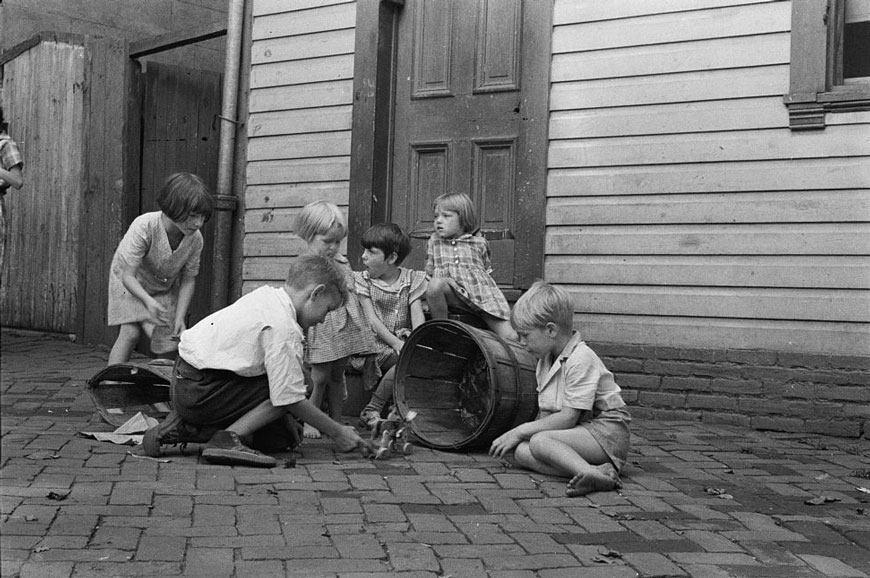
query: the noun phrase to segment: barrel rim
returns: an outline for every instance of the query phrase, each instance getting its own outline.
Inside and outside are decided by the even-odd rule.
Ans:
[[[427,333],[435,327],[449,327],[460,330],[472,339],[480,352],[482,352],[486,360],[488,377],[490,384],[497,382],[495,366],[498,361],[489,349],[481,340],[478,333],[483,333],[494,338],[507,351],[513,367],[514,376],[513,385],[515,398],[519,397],[520,384],[519,362],[511,347],[498,335],[493,332],[477,328],[457,320],[445,319],[432,319],[418,326],[407,338],[403,347],[396,365],[394,392],[395,403],[400,415],[404,418],[410,409],[405,401],[405,371],[410,363],[413,347],[408,347],[418,344],[422,334]],[[493,420],[495,413],[496,404],[489,403],[486,414],[477,428],[462,440],[452,443],[443,443],[433,442],[418,434],[412,422],[412,431],[417,439],[433,449],[458,449],[475,445],[481,434],[487,431]]]

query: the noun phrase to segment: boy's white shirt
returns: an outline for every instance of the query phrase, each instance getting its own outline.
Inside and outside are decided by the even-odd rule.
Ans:
[[[306,398],[306,391],[302,369],[304,333],[298,323],[292,301],[284,288],[264,286],[242,297],[231,305],[212,314],[182,333],[179,345],[179,355],[191,365],[199,369],[215,369],[231,371],[243,377],[268,376],[271,403],[276,406],[290,405]]]

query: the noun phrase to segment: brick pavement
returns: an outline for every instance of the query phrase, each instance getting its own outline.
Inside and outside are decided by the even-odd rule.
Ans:
[[[482,453],[454,454],[418,448],[413,455],[378,462],[334,452],[327,441],[306,442],[297,467],[262,470],[207,465],[194,455],[166,454],[167,463],[129,455],[130,449],[79,437],[80,430],[111,429],[100,422],[84,389],[84,381],[105,364],[106,352],[40,334],[2,331],[2,457],[0,461],[0,575],[4,577],[206,576],[210,578],[319,577],[587,578],[660,577],[870,577],[870,496],[855,489],[870,486],[870,445],[868,441],[806,435],[762,433],[736,427],[695,422],[634,422],[632,451],[622,490],[572,499],[564,498],[564,481],[514,469]]]

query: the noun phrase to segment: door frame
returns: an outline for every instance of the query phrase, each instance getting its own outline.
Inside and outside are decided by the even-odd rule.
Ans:
[[[349,232],[347,253],[352,263],[358,262],[362,252],[359,242],[363,232],[373,224],[388,220],[392,147],[392,140],[398,19],[404,7],[404,0],[357,0],[354,68],[353,105],[349,194]],[[535,0],[534,5],[524,12],[524,26],[534,26],[550,32],[536,39],[538,44],[530,47],[533,62],[524,63],[521,74],[524,90],[542,91],[543,97],[526,101],[525,107],[528,154],[524,155],[520,171],[525,189],[540,192],[540,198],[520,200],[522,219],[517,222],[516,237],[524,240],[515,257],[517,265],[514,289],[524,289],[543,276],[549,107],[549,93],[553,0]]]

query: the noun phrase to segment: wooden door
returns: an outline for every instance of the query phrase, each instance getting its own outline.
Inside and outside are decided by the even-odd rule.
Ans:
[[[389,208],[386,215],[411,233],[415,246],[405,266],[423,268],[427,239],[433,230],[433,199],[445,192],[465,192],[473,198],[483,232],[489,241],[493,257],[493,276],[502,287],[523,287],[542,274],[543,224],[545,153],[535,147],[546,147],[537,124],[545,121],[538,112],[533,118],[529,111],[547,110],[547,67],[535,68],[548,61],[550,22],[534,16],[535,3],[521,0],[408,0],[399,14],[395,55],[395,94]]]
[[[192,172],[202,177],[212,193],[216,193],[219,137],[216,115],[220,114],[222,74],[210,71],[187,69],[149,61],[143,74],[142,105],[142,141],[141,145],[139,214],[159,209],[156,202],[157,195],[166,177],[175,172]],[[188,326],[209,314],[214,238],[213,217],[202,229],[204,244],[194,297],[190,308]]]

